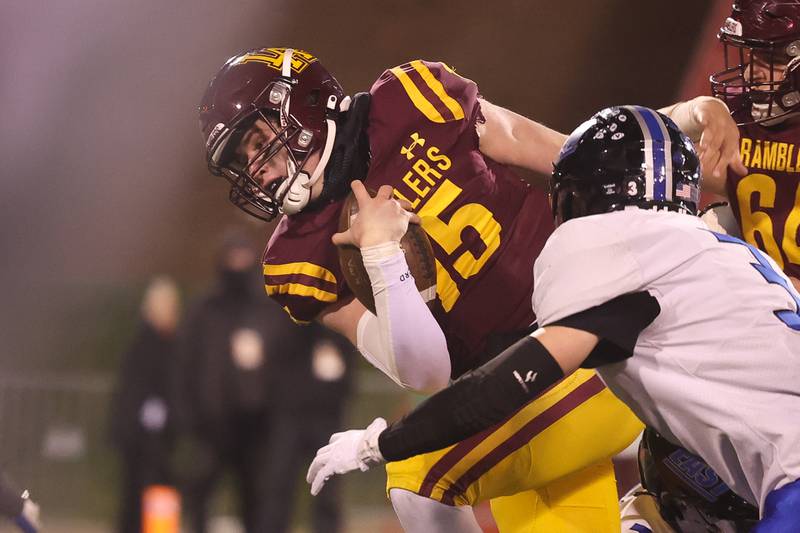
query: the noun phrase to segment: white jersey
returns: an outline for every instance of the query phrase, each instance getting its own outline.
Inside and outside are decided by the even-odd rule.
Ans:
[[[597,368],[606,383],[646,424],[703,458],[737,494],[762,508],[768,492],[800,477],[800,332],[789,326],[800,328],[800,297],[770,258],[737,240],[712,233],[700,219],[683,214],[630,209],[622,211],[578,218],[561,225],[549,239],[535,265],[534,310],[542,326],[628,293],[647,291],[660,303],[660,314],[639,336],[631,359]]]

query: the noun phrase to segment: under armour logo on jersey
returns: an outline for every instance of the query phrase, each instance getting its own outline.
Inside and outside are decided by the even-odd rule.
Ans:
[[[413,132],[410,136],[413,142],[407,147],[401,147],[401,155],[405,155],[408,161],[414,158],[413,150],[417,145],[424,146],[426,142],[424,138],[421,138],[417,132]]]
[[[524,378],[521,376],[519,372],[515,370],[513,374],[517,380],[522,386],[526,392],[529,392],[529,387],[528,389],[527,383],[532,383],[536,378],[539,372],[528,371]]]

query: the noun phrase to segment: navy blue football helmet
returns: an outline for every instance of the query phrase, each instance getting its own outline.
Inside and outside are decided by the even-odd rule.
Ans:
[[[645,209],[669,210],[697,214],[701,176],[699,158],[692,142],[669,117],[648,108],[637,106],[619,106],[602,110],[578,127],[566,140],[555,163],[551,181],[552,206],[557,225],[576,217],[620,210],[631,205]]]
[[[746,533],[757,523],[759,514],[757,508],[734,493],[704,460],[683,448],[668,441],[651,428],[646,428],[639,447],[639,467],[643,488],[656,499],[661,517],[678,533]]]

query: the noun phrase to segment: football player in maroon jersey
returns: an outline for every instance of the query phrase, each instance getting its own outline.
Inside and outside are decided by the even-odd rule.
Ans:
[[[769,254],[800,289],[800,247],[798,231],[800,220],[800,1],[738,0],[733,5],[731,16],[724,21],[719,33],[725,51],[726,69],[711,76],[713,94],[727,103],[740,127],[741,140],[740,149],[742,161],[748,171],[742,175],[731,173],[710,177],[703,184],[708,190],[727,197],[744,239]]]
[[[210,170],[231,181],[231,200],[250,214],[268,220],[284,212],[264,254],[265,288],[299,324],[317,320],[348,337],[367,359],[401,386],[426,391],[437,391],[454,378],[484,362],[536,323],[530,305],[534,261],[553,228],[546,194],[521,180],[509,167],[518,166],[548,175],[565,136],[481,98],[476,84],[441,63],[416,60],[385,71],[368,92],[346,97],[338,83],[310,53],[290,49],[264,48],[231,57],[211,83],[199,108]],[[527,531],[557,531],[576,519],[594,532],[620,530],[611,456],[629,444],[642,427],[636,418],[607,390],[592,371],[578,371],[494,429],[448,449],[387,465],[389,494],[405,528],[410,531],[478,530],[468,505],[503,496],[518,495],[491,501],[500,529],[528,527]],[[392,195],[419,218],[432,243],[437,264],[436,294],[420,295],[407,275],[403,253],[392,243],[361,249],[375,293],[376,314],[370,313],[352,294],[342,276],[333,239],[342,203],[353,179]],[[667,109],[682,127],[698,138],[707,168],[720,172],[738,160],[738,133],[726,107],[712,97],[700,98]]]

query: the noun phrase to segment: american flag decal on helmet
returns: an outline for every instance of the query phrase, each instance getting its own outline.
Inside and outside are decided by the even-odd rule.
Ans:
[[[686,200],[696,203],[699,201],[699,195],[700,197],[699,189],[695,186],[684,183],[679,183],[676,188],[675,193],[677,197]]]

